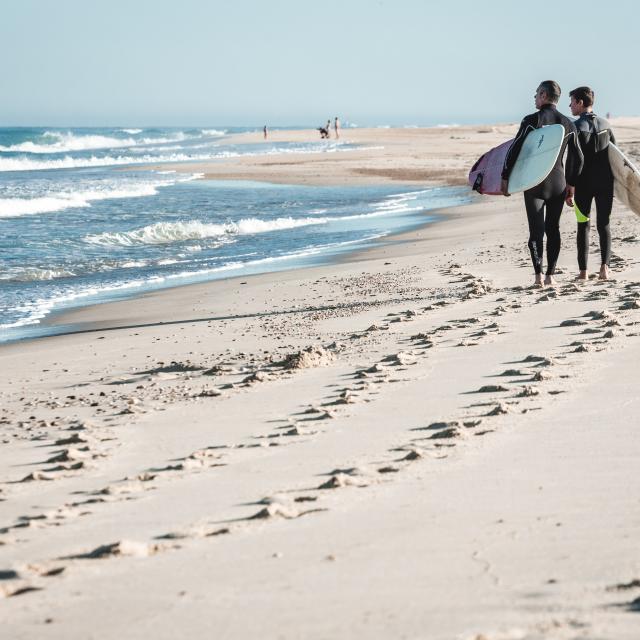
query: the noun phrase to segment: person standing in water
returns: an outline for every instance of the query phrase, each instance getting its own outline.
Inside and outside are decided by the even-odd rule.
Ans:
[[[577,219],[577,246],[579,270],[578,280],[588,280],[587,266],[589,247],[590,217],[592,203],[595,198],[601,259],[599,278],[603,280],[609,279],[609,269],[611,254],[611,236],[609,224],[614,192],[614,180],[608,156],[609,143],[615,144],[615,137],[607,120],[593,113],[594,91],[585,85],[570,91],[570,108],[573,116],[579,116],[575,123],[578,134],[578,141],[584,157],[584,166],[575,186],[574,202],[567,197],[567,204],[574,205]]]
[[[263,132],[264,138],[266,141],[268,134],[268,132],[267,125],[264,125]]]
[[[334,120],[334,127],[335,135],[336,139],[339,139],[339,129],[340,125],[339,118],[336,116]]]
[[[526,116],[522,121],[516,137],[506,157],[502,173],[502,193],[508,196],[508,180],[526,136],[530,131],[546,125],[561,124],[565,130],[564,140],[555,165],[545,180],[535,187],[524,192],[524,199],[529,229],[529,239],[528,244],[535,273],[535,285],[542,286],[542,264],[545,233],[547,241],[547,267],[544,285],[555,285],[554,275],[561,246],[559,223],[566,196],[572,198],[577,178],[582,168],[583,158],[577,139],[576,127],[570,119],[558,111],[556,106],[561,94],[560,86],[554,81],[548,80],[540,83],[534,96],[537,112]],[[567,148],[566,171],[563,165],[563,156]]]

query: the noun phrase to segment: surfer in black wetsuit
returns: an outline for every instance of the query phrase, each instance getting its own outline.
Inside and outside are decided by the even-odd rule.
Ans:
[[[576,128],[572,121],[557,110],[556,105],[562,91],[555,81],[543,81],[539,86],[534,97],[537,112],[526,116],[522,121],[516,138],[506,157],[502,173],[502,192],[508,196],[508,180],[526,136],[530,130],[553,124],[562,124],[565,130],[565,137],[555,165],[545,180],[535,187],[524,192],[524,198],[529,228],[529,239],[528,244],[535,272],[535,285],[542,285],[542,266],[544,239],[545,233],[547,237],[547,268],[544,285],[554,285],[555,281],[553,277],[560,251],[561,244],[559,222],[566,196],[572,198],[577,178],[581,170],[583,161],[581,150],[577,142]],[[564,150],[568,148],[566,170],[563,165]]]
[[[577,217],[577,248],[580,273],[577,279],[584,280],[588,278],[587,265],[589,246],[590,216],[592,201],[595,199],[601,256],[601,265],[599,278],[605,280],[609,278],[609,268],[611,253],[611,236],[609,223],[613,200],[614,180],[608,156],[608,146],[610,142],[615,144],[615,138],[608,121],[593,114],[594,93],[589,87],[583,86],[570,91],[570,106],[572,114],[579,117],[575,123],[578,134],[578,141],[584,156],[584,166],[576,184],[574,197]],[[567,202],[570,206],[574,203],[568,198]]]

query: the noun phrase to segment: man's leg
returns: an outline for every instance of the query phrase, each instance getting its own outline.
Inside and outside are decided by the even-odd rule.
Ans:
[[[533,197],[525,192],[524,197],[529,229],[529,239],[528,244],[534,269],[536,276],[536,284],[542,284],[542,258],[543,252],[545,224],[544,219],[544,208],[545,204],[544,200]]]
[[[547,244],[547,268],[545,282],[547,284],[554,284],[553,277],[560,252],[561,244],[561,239],[559,226],[560,218],[564,204],[564,193],[561,194],[545,201],[546,208],[545,223],[544,221]]]
[[[600,249],[601,253],[601,262],[600,279],[608,279],[611,254],[611,235],[609,223],[613,200],[613,184],[611,187],[600,191],[595,195],[597,214],[597,228],[599,236]]]
[[[579,279],[586,280],[588,276],[587,270],[589,247],[590,221],[577,223],[577,255],[579,268],[580,272]],[[577,189],[574,197],[575,203],[579,211],[587,217],[590,217],[591,207],[593,195],[590,189],[581,187]]]

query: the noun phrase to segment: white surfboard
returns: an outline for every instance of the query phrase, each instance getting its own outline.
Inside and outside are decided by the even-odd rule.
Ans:
[[[640,172],[626,156],[622,153],[618,147],[611,143],[608,146],[608,154],[609,160],[614,177],[614,190],[615,196],[636,214],[640,216]]]
[[[516,193],[530,189],[541,183],[550,173],[557,160],[565,134],[565,128],[559,124],[554,124],[532,130],[528,133],[509,177],[508,188],[510,194]]]

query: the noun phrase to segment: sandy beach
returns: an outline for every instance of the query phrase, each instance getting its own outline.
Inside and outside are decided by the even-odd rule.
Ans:
[[[534,289],[522,198],[479,198],[473,204],[440,212],[440,220],[324,266],[189,285],[54,315],[48,322],[66,334],[0,346],[0,624],[14,640],[37,638],[401,638],[438,640],[637,639],[640,605],[639,397],[634,385],[640,356],[640,219],[614,202],[612,280],[576,283],[575,218],[567,207],[562,218],[563,242],[557,288]],[[364,148],[342,153],[293,154],[174,165],[174,170],[203,173],[206,179],[255,180],[287,184],[464,184],[473,159],[514,134],[516,124],[424,129],[351,129],[341,135]],[[612,120],[621,149],[640,160],[640,117]],[[277,131],[271,137],[294,141],[317,136],[315,131]],[[591,231],[590,269],[598,272],[597,232]],[[244,134],[237,141],[258,141],[259,134]]]

